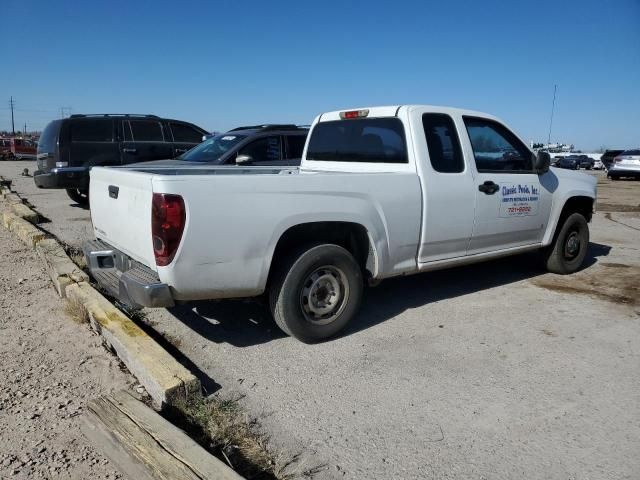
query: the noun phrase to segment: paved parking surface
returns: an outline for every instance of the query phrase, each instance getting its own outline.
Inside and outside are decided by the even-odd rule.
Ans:
[[[640,182],[608,182],[600,173],[600,209],[591,225],[592,242],[585,270],[568,278],[541,273],[535,255],[525,255],[478,265],[387,281],[367,292],[361,314],[342,337],[319,345],[307,346],[280,334],[263,307],[251,302],[201,302],[164,310],[147,310],[146,322],[163,335],[161,341],[202,377],[209,389],[243,395],[248,412],[259,417],[274,444],[291,452],[304,451],[307,464],[327,466],[316,478],[497,478],[560,479],[640,477],[640,258]],[[72,204],[63,191],[36,190],[31,178],[18,176],[21,168],[33,166],[31,162],[2,162],[0,174],[15,179],[16,189],[52,222],[43,226],[69,244],[78,245],[91,234],[89,212]]]

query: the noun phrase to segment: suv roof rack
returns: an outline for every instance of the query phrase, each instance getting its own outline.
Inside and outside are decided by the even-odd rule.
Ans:
[[[265,131],[268,130],[299,129],[300,127],[294,124],[263,124],[259,125],[243,126],[237,127],[228,131],[247,130],[252,129]]]
[[[70,118],[95,117],[133,117],[154,118],[161,118],[156,115],[148,114],[74,114],[69,117]]]

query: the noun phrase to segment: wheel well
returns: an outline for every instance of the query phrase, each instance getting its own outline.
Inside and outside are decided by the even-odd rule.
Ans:
[[[560,216],[559,224],[571,214],[574,213],[579,213],[583,215],[588,222],[590,222],[592,217],[594,199],[586,196],[576,196],[568,199],[562,209]]]
[[[352,254],[360,266],[365,275],[371,276],[375,269],[375,257],[366,228],[359,224],[347,222],[313,222],[294,226],[285,231],[280,238],[275,248],[270,267],[269,278],[274,271],[274,267],[282,257],[288,254],[291,250],[308,243],[329,243],[338,245],[344,248]]]

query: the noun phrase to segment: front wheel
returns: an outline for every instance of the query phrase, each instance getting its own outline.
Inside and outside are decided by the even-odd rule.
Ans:
[[[66,192],[70,199],[71,199],[77,203],[82,206],[87,206],[89,203],[89,194],[88,190],[82,189],[66,189]]]
[[[361,270],[354,258],[346,249],[334,244],[318,244],[307,246],[294,252],[283,261],[274,275],[269,291],[270,307],[276,324],[286,333],[305,343],[317,342],[334,336],[345,327],[358,311],[363,291],[363,279]]]
[[[544,250],[546,268],[550,272],[558,274],[570,274],[575,272],[581,267],[587,252],[589,241],[589,235],[588,224],[584,216],[579,213],[573,213],[567,217],[555,236],[552,244]]]

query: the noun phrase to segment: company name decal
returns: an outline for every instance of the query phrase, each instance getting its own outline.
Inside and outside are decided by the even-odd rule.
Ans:
[[[501,192],[500,217],[525,216],[537,215],[539,199],[539,185],[525,184],[501,184]]]

